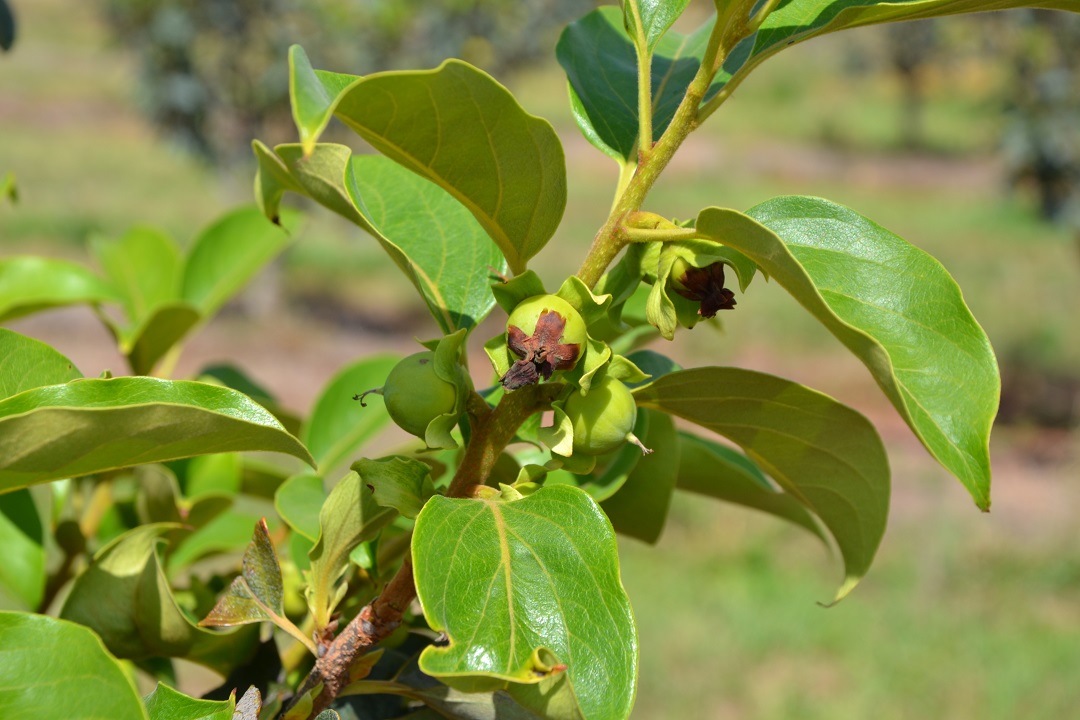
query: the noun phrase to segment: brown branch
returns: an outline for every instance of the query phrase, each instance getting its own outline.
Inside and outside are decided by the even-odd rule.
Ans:
[[[349,669],[356,659],[368,652],[397,628],[416,595],[411,557],[406,554],[401,567],[375,600],[370,603],[343,629],[317,661],[314,667],[283,712],[288,710],[305,694],[321,683],[323,687],[314,701],[309,718],[313,718],[328,707],[349,682]],[[525,420],[534,413],[549,405],[563,389],[562,383],[531,386],[506,394],[494,410],[478,414],[471,441],[447,491],[447,497],[467,497],[474,487],[485,483],[497,459]]]

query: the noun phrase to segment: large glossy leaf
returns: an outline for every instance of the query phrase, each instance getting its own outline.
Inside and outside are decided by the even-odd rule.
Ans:
[[[144,698],[150,720],[232,720],[236,704],[233,698],[223,701],[202,700],[190,697],[163,684],[159,683],[153,692]]]
[[[76,624],[41,615],[0,612],[0,718],[68,718],[73,717],[118,720],[148,720],[148,716],[131,678],[116,660],[105,650],[100,639],[88,629]]]
[[[119,297],[109,284],[85,267],[70,261],[34,256],[18,256],[0,259],[0,322],[6,321],[42,310],[60,306],[85,303],[119,302]]]
[[[508,692],[536,710],[535,683],[567,677],[585,720],[622,719],[628,716],[635,694],[637,646],[633,616],[620,580],[615,536],[604,514],[586,493],[570,486],[553,486],[513,502],[435,497],[427,503],[417,519],[413,539],[413,560],[418,595],[431,628],[448,634],[449,645],[424,649],[419,661],[422,671],[451,683],[480,677],[509,682]]]
[[[822,530],[804,504],[793,496],[775,489],[761,471],[750,459],[732,448],[686,433],[679,433],[680,448],[677,481],[679,489],[712,497],[731,503],[758,510],[792,522],[825,540]]]
[[[443,189],[380,155],[354,155],[346,146],[320,143],[306,157],[299,145],[280,145],[275,148],[276,158],[297,190],[358,225],[374,237],[416,288],[446,335],[462,327],[471,328],[492,309],[494,301],[490,288],[490,266],[503,273],[507,261],[470,212]],[[260,177],[277,171],[269,159],[261,162]]]
[[[792,382],[765,374],[734,368],[705,367],[671,373],[633,391],[639,405],[667,412],[712,430],[739,445],[753,461],[820,518],[836,540],[845,564],[845,578],[834,599],[841,599],[854,588],[870,567],[886,526],[890,490],[888,462],[883,445],[872,425],[862,415],[826,396]]]
[[[618,492],[603,502],[601,506],[618,533],[652,543],[658,540],[665,524],[679,468],[680,445],[672,417],[665,414],[641,408],[646,424],[639,438],[653,452],[640,458]]]
[[[847,208],[816,198],[787,197],[774,199],[748,211],[751,218],[731,210],[705,209],[698,217],[698,230],[729,243],[759,264],[764,271],[809,310],[865,364],[897,410],[934,457],[963,482],[980,508],[989,508],[990,468],[988,447],[990,428],[996,412],[1000,386],[996,362],[988,340],[964,303],[961,292],[946,270],[931,256]]]
[[[79,476],[134,465],[219,452],[258,451],[284,452],[313,464],[305,448],[278,423],[266,410],[234,390],[192,381],[169,381],[150,378],[115,378],[111,379],[88,379],[30,390],[0,401],[0,492],[56,479]]]
[[[120,658],[179,657],[204,665],[224,675],[248,660],[258,644],[258,627],[243,628],[232,633],[218,633],[196,627],[177,604],[160,563],[157,550],[164,533],[181,529],[181,525],[160,523],[140,526],[122,535],[99,551],[90,566],[75,582],[61,613],[62,618],[88,626],[98,634],[112,653]]]
[[[565,162],[562,147],[550,123],[525,112],[508,91],[488,75],[459,60],[448,60],[436,70],[379,73],[355,82],[338,97],[335,115],[383,154],[448,191],[472,213],[502,251],[515,274],[523,271],[527,260],[541,250],[559,225],[566,202]]]
[[[314,457],[323,475],[327,475],[349,461],[351,456],[370,440],[387,424],[389,417],[382,407],[382,398],[378,395],[368,395],[363,404],[353,398],[360,393],[382,386],[400,357],[384,355],[366,358],[342,368],[323,389],[301,430],[301,438]]]
[[[357,545],[374,538],[379,531],[397,515],[394,511],[379,506],[374,500],[371,489],[364,485],[356,472],[349,472],[333,489],[323,506],[319,516],[320,528],[319,538],[309,554],[311,564],[308,600],[318,628],[325,627],[329,622],[331,613],[340,599],[338,588],[349,565],[349,555]]]
[[[189,252],[184,272],[181,294],[183,299],[195,307],[205,316],[211,316],[237,292],[267,263],[283,250],[291,240],[289,232],[271,222],[255,207],[245,207],[230,212],[202,231],[195,240]],[[288,227],[295,224],[295,216],[284,218],[284,225]]]
[[[622,10],[614,7],[601,7],[568,26],[561,35],[556,50],[558,60],[568,77],[575,120],[588,140],[601,151],[622,162],[635,158],[638,128],[637,91],[637,64],[634,44],[624,27]],[[653,101],[653,139],[657,141],[668,126],[681,99],[699,67],[711,29],[711,23],[707,23],[689,36],[670,31],[654,44],[651,66],[651,85]]]
[[[38,510],[29,491],[25,489],[0,495],[0,544],[4,560],[0,564],[0,609],[36,610],[43,597],[45,586],[45,566],[44,529]]]
[[[0,400],[27,390],[48,385],[61,384],[83,376],[70,360],[47,344],[4,328],[0,328]]]

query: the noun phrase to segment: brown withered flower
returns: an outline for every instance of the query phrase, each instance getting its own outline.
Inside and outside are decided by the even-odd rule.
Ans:
[[[689,267],[672,287],[681,297],[701,303],[698,313],[702,318],[713,318],[719,310],[733,309],[736,304],[733,291],[724,287],[724,263],[718,262],[703,268]],[[683,287],[679,287],[680,282]]]
[[[508,391],[538,382],[540,378],[549,379],[554,371],[572,369],[578,361],[586,335],[584,323],[577,311],[565,301],[555,296],[548,295],[532,297],[522,302],[511,314],[507,324],[507,346],[519,358],[499,381]]]

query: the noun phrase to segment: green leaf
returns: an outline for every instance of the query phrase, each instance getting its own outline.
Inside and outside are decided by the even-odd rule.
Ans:
[[[45,567],[44,529],[37,508],[29,491],[25,489],[0,495],[0,546],[3,550],[4,561],[0,563],[0,608],[36,611],[43,598],[46,578]]]
[[[622,10],[614,7],[601,7],[568,26],[561,35],[556,48],[556,55],[569,80],[574,116],[585,137],[600,150],[620,162],[628,162],[636,157],[636,143],[638,130],[637,87],[637,63],[634,45],[624,26]],[[700,65],[712,27],[711,21],[690,35],[668,32],[654,44],[651,68],[651,85],[653,100],[653,141],[658,140],[669,124],[679,103]]]
[[[218,452],[269,451],[286,453],[312,464],[308,451],[264,409],[236,391],[203,383],[127,377],[123,378],[78,380],[67,384],[28,390],[0,402],[0,492],[53,480],[79,476],[134,465]]]
[[[366,216],[383,237],[400,249],[410,262],[417,286],[444,333],[449,334],[460,328],[473,328],[494,308],[495,300],[491,290],[492,270],[503,275],[508,268],[501,249],[494,243],[480,223],[464,205],[434,183],[381,156],[362,155],[351,158],[351,177],[355,183],[347,186],[354,203],[364,209]]]
[[[533,707],[539,700],[527,685],[566,676],[586,720],[627,718],[634,699],[638,650],[632,611],[620,581],[615,535],[602,511],[583,491],[567,486],[545,487],[515,502],[434,497],[427,503],[416,520],[412,549],[418,597],[432,630],[448,633],[449,645],[424,649],[419,662],[422,671],[451,683],[485,678],[509,682],[509,694]]]
[[[638,411],[645,421],[643,432],[635,431],[641,441],[654,452],[640,458],[618,491],[600,505],[617,532],[650,543],[657,543],[665,524],[679,468],[680,446],[673,420],[666,414],[643,409]],[[631,446],[634,451],[640,453],[638,448]]]
[[[164,533],[181,529],[181,525],[160,523],[140,526],[123,534],[100,550],[87,570],[77,578],[61,612],[61,617],[88,626],[100,636],[109,650],[118,657],[133,659],[152,657],[180,657],[203,665],[223,675],[248,661],[258,642],[258,630],[254,627],[231,633],[217,633],[196,627],[177,604],[160,563],[157,550]]]
[[[990,429],[997,409],[1000,385],[996,362],[989,341],[964,303],[961,292],[946,270],[931,256],[847,208],[816,198],[787,197],[775,199],[751,209],[751,218],[731,210],[705,209],[699,216],[697,229],[722,238],[757,262],[767,274],[788,291],[865,364],[896,409],[935,458],[964,483],[980,508],[989,509],[990,468],[988,446]]]
[[[127,357],[133,374],[149,374],[161,358],[194,327],[203,319],[198,309],[184,302],[160,306],[144,323],[132,329],[126,334],[114,330],[122,351]]]
[[[187,518],[187,524],[195,526],[193,519],[198,519],[201,526],[181,540],[175,549],[170,552],[167,562],[167,575],[175,578],[181,570],[202,558],[217,554],[238,553],[249,544],[252,526],[259,522],[270,507],[240,508],[231,506],[221,507],[224,496],[203,496],[193,507]],[[274,531],[276,524],[274,518],[269,518],[270,530]],[[204,517],[196,518],[197,509]]]
[[[93,238],[91,248],[106,277],[117,291],[128,323],[118,327],[118,333],[122,338],[122,351],[126,353],[133,343],[134,332],[147,321],[159,307],[178,301],[184,266],[181,251],[169,236],[154,228],[143,227],[132,229],[119,239]]]
[[[302,535],[312,542],[316,541],[319,535],[319,517],[322,506],[326,499],[322,478],[317,475],[309,473],[301,473],[286,480],[276,491],[274,504],[282,519],[296,532]]]
[[[322,473],[326,475],[340,467],[387,424],[389,417],[381,408],[382,397],[369,394],[362,404],[354,399],[359,393],[382,386],[391,370],[401,358],[397,356],[382,355],[366,358],[341,369],[323,389],[301,431],[301,438],[315,458]]]
[[[242,464],[240,456],[234,453],[221,453],[212,455],[204,455],[193,458],[187,465],[184,480],[184,492],[186,497],[193,500],[205,495],[216,494],[236,495],[242,488]]]
[[[0,197],[4,198],[13,205],[17,205],[19,198],[19,194],[17,178],[13,171],[8,171],[0,185]],[[3,0],[0,0],[0,6],[3,6]],[[3,7],[0,7],[0,15],[3,11]],[[0,17],[0,25],[4,22]],[[1,33],[3,28],[0,28]]]
[[[7,718],[61,718],[77,716],[83,718],[107,718],[111,720],[149,720],[131,677],[105,649],[100,639],[85,627],[46,616],[20,613],[0,612],[0,662],[3,666],[3,680],[0,684],[0,716]],[[72,703],[77,698],[77,709]]]
[[[320,143],[306,156],[299,145],[280,145],[275,148],[276,156],[298,192],[308,196],[370,233],[417,289],[443,331],[448,334],[461,327],[470,328],[490,312],[494,302],[489,285],[489,266],[502,273],[506,267],[505,259],[471,213],[444,190],[386,158],[374,155],[354,155],[346,146]]]
[[[624,0],[623,5],[626,29],[642,51],[651,52],[662,36],[666,33],[687,7],[689,0]]]
[[[527,114],[508,91],[489,76],[462,61],[448,60],[435,70],[378,73],[357,81],[338,97],[335,115],[383,154],[448,191],[472,213],[502,251],[515,274],[523,271],[527,260],[540,251],[558,227],[566,202],[565,160],[559,139],[549,122]]]
[[[833,601],[838,601],[851,591],[868,570],[886,527],[889,499],[889,468],[883,445],[872,425],[862,415],[826,396],[805,387],[777,377],[741,369],[708,367],[673,372],[633,391],[639,405],[667,412],[705,427],[738,444],[753,461],[820,518],[836,540],[845,564],[845,578]]]
[[[259,270],[285,248],[291,240],[289,232],[268,221],[256,207],[244,207],[228,213],[203,230],[195,240],[189,252],[184,271],[181,295],[184,300],[197,308],[205,318],[212,316],[248,282]],[[295,223],[285,222],[287,226]]]
[[[188,696],[163,684],[159,683],[153,692],[144,698],[150,720],[232,720],[236,704],[233,698],[223,701],[200,700]]]
[[[119,298],[110,285],[86,268],[76,263],[64,260],[32,256],[18,256],[0,259],[0,323],[39,311],[61,306],[84,303],[119,302]]]
[[[360,543],[373,539],[379,531],[397,516],[394,511],[381,507],[375,502],[371,489],[362,483],[359,475],[354,471],[349,473],[333,488],[319,514],[320,536],[309,554],[311,562],[311,577],[308,589],[308,600],[318,628],[326,627],[339,597],[337,588],[349,566],[349,554]]]
[[[293,117],[306,153],[310,154],[318,138],[328,124],[339,96],[344,89],[360,78],[356,76],[314,70],[306,53],[300,45],[292,45],[289,49],[289,88]]]
[[[266,621],[278,622],[284,613],[283,606],[284,588],[279,562],[270,538],[265,519],[261,519],[256,525],[251,541],[244,553],[241,574],[237,576],[209,614],[197,624],[201,627],[231,626]]]
[[[685,433],[679,433],[680,449],[677,484],[679,489],[704,495],[771,514],[804,528],[825,541],[825,536],[813,516],[795,496],[776,490],[756,465],[746,456],[731,448]]]
[[[353,465],[352,469],[359,473],[361,480],[372,492],[376,503],[382,507],[394,509],[404,517],[415,518],[427,500],[435,494],[428,465],[416,459],[398,456],[376,460],[362,459]]]
[[[4,328],[0,328],[0,400],[24,391],[44,386],[62,384],[83,376],[70,360],[47,344]]]
[[[753,49],[752,66],[784,48],[812,37],[839,30],[881,23],[936,17],[948,15],[1026,7],[1053,9],[1077,12],[1078,8],[1074,0],[905,0],[889,2],[882,0],[791,0],[780,5],[766,19],[757,34]]]

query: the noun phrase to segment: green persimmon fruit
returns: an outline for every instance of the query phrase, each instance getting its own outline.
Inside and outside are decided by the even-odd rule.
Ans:
[[[573,369],[582,355],[587,338],[586,325],[578,311],[566,301],[556,295],[537,295],[524,300],[511,312],[507,324],[507,345],[511,352],[519,358],[500,380],[506,389],[512,390],[550,378],[553,372]]]
[[[637,406],[628,388],[618,380],[606,376],[592,383],[587,395],[582,395],[579,390],[569,396],[562,408],[572,424],[573,430],[573,452],[585,455],[601,455],[614,451],[628,441],[639,444],[632,432],[637,416]]]
[[[422,351],[404,358],[390,372],[381,393],[388,413],[397,425],[411,434],[424,438],[429,423],[438,416],[453,413],[457,405],[457,389],[454,384],[439,377],[435,371],[435,353],[431,351]]]

